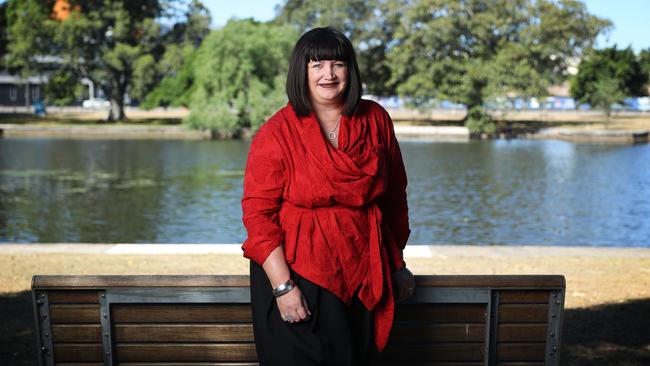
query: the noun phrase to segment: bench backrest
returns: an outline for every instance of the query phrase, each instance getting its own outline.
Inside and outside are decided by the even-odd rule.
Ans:
[[[40,354],[40,365],[93,365],[152,366],[171,361],[175,365],[257,365],[251,321],[249,283],[248,276],[34,276],[32,285]],[[397,306],[395,322],[388,346],[382,356],[381,365],[559,365],[559,353],[565,283],[564,276],[416,276],[417,289],[413,298]]]

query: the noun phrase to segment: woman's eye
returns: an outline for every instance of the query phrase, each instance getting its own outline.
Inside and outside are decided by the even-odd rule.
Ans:
[[[315,64],[311,67],[316,68],[320,68],[321,66],[321,64]]]

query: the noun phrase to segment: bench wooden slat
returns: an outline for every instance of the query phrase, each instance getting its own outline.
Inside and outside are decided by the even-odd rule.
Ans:
[[[535,291],[513,290],[503,290],[499,292],[499,301],[501,304],[512,303],[529,303],[548,304],[550,295],[549,291]]]
[[[563,276],[557,275],[475,275],[426,275],[424,276],[416,276],[416,286],[431,287],[479,287],[502,288],[565,288],[565,280]]]
[[[97,324],[54,324],[52,327],[52,333],[54,338],[57,342],[88,343],[102,343],[101,332],[101,325]]]
[[[249,277],[244,275],[221,276],[217,275],[197,275],[193,276],[175,275],[158,276],[154,275],[124,275],[90,276],[54,275],[42,276],[37,275],[32,278],[32,289],[65,289],[69,288],[80,289],[86,288],[143,287],[249,287]],[[565,277],[558,275],[436,275],[418,275],[416,279],[416,285],[428,287],[480,287],[503,288],[565,288]]]
[[[545,342],[548,329],[548,324],[499,324],[497,332],[497,342]]]
[[[181,344],[176,343],[153,344],[139,344],[117,343],[115,347],[116,351],[116,359],[118,362],[129,361],[163,361],[172,359],[178,361],[256,361],[257,357],[254,343],[206,344],[195,343]]]
[[[549,308],[547,304],[503,304],[499,306],[499,323],[548,323],[548,314]]]
[[[216,304],[141,304],[133,305],[117,304],[112,307],[111,317],[114,324],[123,323],[210,323],[218,322],[233,323],[248,323],[252,322],[252,318],[250,305]]]
[[[63,303],[72,304],[99,303],[99,291],[52,291],[48,293],[48,300],[50,304],[59,304]]]
[[[396,323],[393,328],[390,338],[390,343],[421,342],[436,342],[440,341],[455,342],[484,342],[486,326],[483,324],[424,324],[402,323]]]
[[[416,305],[405,305],[396,307],[395,318],[395,322],[407,322],[430,323],[434,322],[455,323],[484,323],[487,315],[485,304],[427,304],[423,305],[420,304]]]
[[[99,305],[91,304],[81,304],[77,305],[63,304],[55,304],[50,306],[50,313],[52,324],[83,323],[92,323],[99,324],[100,322]]]
[[[422,343],[418,344],[404,344],[394,345],[388,344],[381,358],[388,361],[409,361],[409,366],[411,361],[481,361],[484,357],[484,346],[479,343]]]
[[[434,361],[426,361],[422,362],[416,361],[411,361],[406,365],[411,366],[485,366],[484,362],[456,362]],[[380,360],[373,363],[374,366],[404,366],[405,364],[399,361],[386,361]]]
[[[104,366],[104,362],[60,362],[55,365],[57,366]]]
[[[34,276],[32,280],[32,289],[66,289],[105,288],[160,287],[248,287],[250,284],[249,277],[245,275],[231,275],[227,276],[213,275],[196,275],[192,276],[178,275],[166,275],[162,276],[154,275],[117,275],[97,276],[50,275],[46,276]]]
[[[87,344],[65,343],[54,343],[54,358],[56,362],[75,361],[103,361],[103,351],[102,344]]]
[[[162,363],[154,362],[122,362],[119,366],[259,366],[258,362],[235,362],[237,363],[229,362],[166,362]]]
[[[498,361],[544,361],[545,357],[545,343],[498,343],[496,355]]]
[[[114,326],[114,340],[117,342],[220,342],[250,342],[254,341],[252,324],[212,324],[208,325],[192,324],[157,324],[153,325],[137,324],[118,324]]]

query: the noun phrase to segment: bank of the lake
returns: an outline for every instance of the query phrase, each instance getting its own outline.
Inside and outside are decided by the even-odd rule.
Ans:
[[[613,365],[647,365],[650,360],[649,344],[650,312],[650,249],[630,248],[611,248],[504,246],[443,246],[407,246],[406,261],[415,274],[561,274],[567,277],[565,308],[562,364],[569,366]],[[248,274],[248,262],[240,254],[238,245],[167,245],[156,254],[156,246],[142,245],[49,245],[33,244],[19,245],[0,245],[0,314],[0,345],[13,345],[0,348],[0,365],[36,366],[34,331],[30,289],[31,277],[36,274],[228,274]]]
[[[220,138],[217,134],[207,131],[193,130],[181,124],[182,119],[190,112],[185,108],[158,108],[146,111],[136,107],[126,107],[127,121],[115,123],[104,122],[106,112],[102,110],[90,110],[77,107],[63,107],[49,108],[53,112],[41,117],[30,114],[29,109],[11,110],[0,107],[0,136],[11,137],[117,138],[122,139],[203,139]],[[512,138],[557,139],[582,142],[619,143],[641,143],[649,141],[650,112],[615,111],[609,120],[601,111],[556,110],[532,110],[520,111],[491,111],[499,130],[495,137]],[[388,109],[396,124],[397,138],[445,141],[466,141],[472,137],[468,129],[461,124],[466,114],[465,110],[441,109],[427,112],[405,109]]]

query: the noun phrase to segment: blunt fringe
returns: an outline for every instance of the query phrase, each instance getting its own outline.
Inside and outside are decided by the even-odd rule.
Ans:
[[[348,67],[348,82],[343,96],[344,100],[343,114],[350,116],[356,112],[358,104],[361,98],[362,84],[358,65],[353,47],[349,39],[342,32],[330,27],[315,28],[303,34],[297,42],[293,50],[289,67],[286,88],[288,98],[296,113],[300,118],[309,115],[312,109],[307,82],[307,65],[310,61],[327,60],[337,60],[344,61]]]

